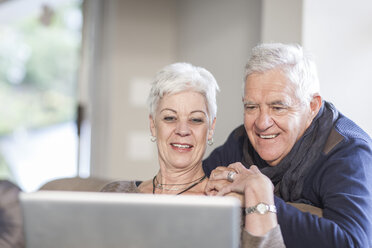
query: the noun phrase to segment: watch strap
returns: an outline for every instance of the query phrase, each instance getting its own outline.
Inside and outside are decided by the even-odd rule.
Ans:
[[[266,203],[261,202],[254,206],[253,206],[245,208],[245,213],[248,214],[257,213],[261,214],[265,214],[269,212],[276,213],[277,213],[277,210],[275,205],[266,204]]]

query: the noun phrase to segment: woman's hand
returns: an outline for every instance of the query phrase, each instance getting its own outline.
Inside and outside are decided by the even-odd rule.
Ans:
[[[259,171],[259,170],[254,164],[248,169],[238,162],[229,165],[228,167],[218,167],[212,172],[208,183],[206,187],[206,195],[214,195],[223,196],[234,192],[240,194],[244,194],[244,205],[248,207],[254,206],[261,202],[272,205],[274,202],[274,187],[270,179]],[[277,225],[277,221],[276,214],[272,213],[267,213],[263,215],[256,213],[246,215],[245,220],[245,229],[252,234],[257,236],[261,236],[265,234]],[[234,172],[237,174],[233,174],[229,179],[229,173]]]
[[[273,193],[274,188],[270,179],[261,173],[257,167],[253,165],[248,169],[239,162],[228,165],[228,167],[218,167],[214,170],[212,172],[210,176],[209,181],[206,187],[206,195],[214,195],[223,196],[233,192],[237,193],[244,194],[246,199],[245,203],[249,205],[252,204],[256,204],[260,202],[264,202],[270,204],[274,204]],[[233,176],[233,181],[231,182],[228,181],[228,176],[229,172],[237,172]]]
[[[231,183],[226,179],[229,172],[234,171],[228,168],[229,167],[220,166],[213,170],[209,178],[205,191],[207,195],[218,195],[220,190],[227,186]],[[232,196],[237,198],[241,201],[241,205],[244,206],[245,203],[244,198],[244,194],[242,193],[234,192],[230,192],[225,194],[225,196]]]

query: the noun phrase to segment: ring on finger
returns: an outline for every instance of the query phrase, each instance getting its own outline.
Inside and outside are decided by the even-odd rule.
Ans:
[[[234,180],[235,173],[236,174],[238,174],[234,171],[229,171],[229,173],[227,175],[227,179],[229,182],[233,182]]]

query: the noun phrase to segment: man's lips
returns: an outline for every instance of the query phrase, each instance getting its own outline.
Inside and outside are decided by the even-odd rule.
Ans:
[[[259,137],[263,139],[271,139],[275,138],[280,134],[269,134],[265,135],[261,134],[258,134]]]

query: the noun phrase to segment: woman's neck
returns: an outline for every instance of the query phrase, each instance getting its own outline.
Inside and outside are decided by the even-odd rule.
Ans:
[[[204,190],[206,181],[206,177],[203,170],[201,164],[200,166],[186,170],[173,170],[161,168],[157,174],[152,180],[153,192],[157,194],[204,194]]]
[[[160,169],[156,176],[156,179],[158,183],[163,185],[178,184],[178,185],[183,184],[192,183],[197,180],[201,178],[205,175],[201,165],[199,166],[194,168],[186,170],[172,169],[164,168],[160,168]]]

